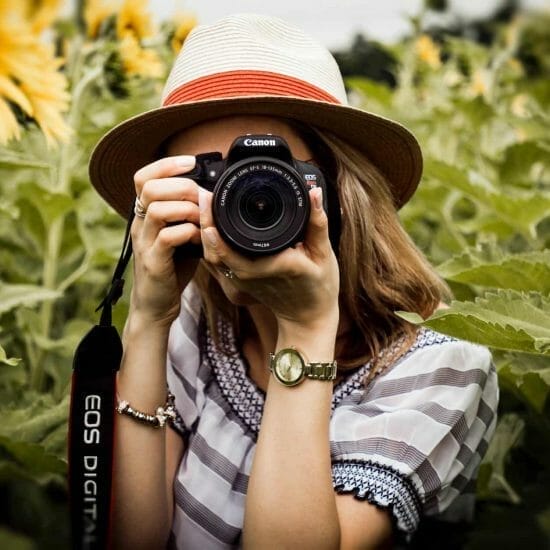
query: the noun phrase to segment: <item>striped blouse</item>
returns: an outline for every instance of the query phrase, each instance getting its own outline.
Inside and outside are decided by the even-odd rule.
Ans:
[[[365,389],[363,380],[370,367],[369,362],[334,386],[330,427],[330,443],[333,485],[336,493],[352,493],[356,498],[390,509],[395,528],[406,536],[413,534],[424,515],[455,521],[472,519],[476,474],[495,428],[498,397],[497,377],[487,348],[421,329],[411,349]],[[173,427],[186,439],[186,449],[174,480],[175,507],[170,545],[179,549],[203,550],[240,547],[247,488],[266,394],[247,376],[246,362],[235,344],[229,323],[220,325],[222,335],[233,353],[225,355],[215,347],[200,314],[200,296],[191,284],[183,294],[181,314],[171,327],[167,366],[168,385],[175,398],[178,418]]]

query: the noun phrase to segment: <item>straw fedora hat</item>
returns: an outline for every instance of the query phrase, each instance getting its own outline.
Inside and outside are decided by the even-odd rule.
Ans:
[[[97,144],[91,156],[89,170],[91,181],[101,196],[122,216],[129,217],[135,198],[133,175],[138,169],[156,158],[161,144],[173,134],[202,122],[232,115],[267,115],[296,120],[334,134],[368,157],[386,177],[390,184],[396,207],[400,207],[411,197],[417,186],[422,172],[422,158],[419,146],[413,135],[401,125],[384,117],[349,106],[339,68],[329,51],[300,30],[280,19],[261,15],[240,14],[226,17],[211,25],[199,25],[191,32],[174,64],[163,91],[161,107],[148,111],[123,122],[112,129]]]

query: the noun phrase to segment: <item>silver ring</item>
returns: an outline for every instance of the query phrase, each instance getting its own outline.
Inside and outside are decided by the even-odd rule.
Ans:
[[[225,268],[222,272],[225,277],[229,279],[231,279],[235,278],[235,275],[230,268]]]
[[[135,202],[134,209],[134,213],[137,217],[144,218],[145,218],[146,213],[146,209],[142,202],[141,202],[139,197],[136,197]]]

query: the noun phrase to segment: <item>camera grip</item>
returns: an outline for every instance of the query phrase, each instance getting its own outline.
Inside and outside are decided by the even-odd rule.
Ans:
[[[176,248],[173,256],[175,261],[180,261],[186,258],[190,258],[199,259],[203,257],[203,249],[202,244],[187,243]]]

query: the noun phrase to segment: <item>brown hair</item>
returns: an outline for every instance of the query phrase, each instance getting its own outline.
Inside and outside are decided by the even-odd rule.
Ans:
[[[315,130],[315,136],[312,143],[312,132],[297,128],[314,152],[328,148],[333,162],[323,161],[322,165],[335,178],[342,214],[341,234],[338,257],[340,273],[340,311],[349,323],[339,333],[336,345],[336,357],[340,370],[344,371],[359,367],[374,358],[367,382],[386,366],[392,363],[410,347],[417,333],[417,328],[395,315],[395,310],[413,311],[426,318],[435,310],[442,299],[449,297],[450,291],[414,244],[401,226],[386,179],[369,160],[338,138],[328,133]],[[226,351],[218,330],[218,316],[228,319],[233,325],[238,339],[242,334],[243,325],[248,316],[247,311],[228,302],[219,284],[201,264],[196,272],[195,279],[203,299],[208,324],[212,331],[216,344]],[[399,341],[399,345],[393,347],[394,352],[379,359],[380,352],[390,344]],[[315,158],[327,159],[326,155],[315,154]]]

